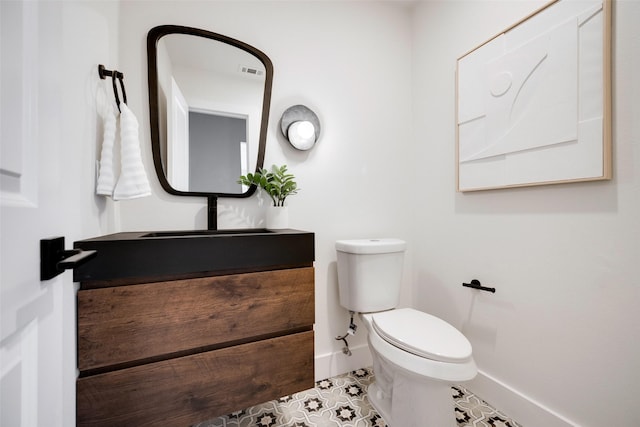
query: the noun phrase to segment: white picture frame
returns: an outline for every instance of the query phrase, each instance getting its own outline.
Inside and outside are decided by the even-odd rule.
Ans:
[[[457,190],[461,192],[538,185],[611,179],[611,0],[555,0],[459,58],[456,69],[456,142]]]

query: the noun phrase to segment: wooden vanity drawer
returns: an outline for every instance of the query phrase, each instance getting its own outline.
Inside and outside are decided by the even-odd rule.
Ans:
[[[314,268],[310,267],[141,284],[78,291],[78,365],[81,376],[190,354],[312,329],[314,321]],[[278,360],[274,355],[264,359]]]
[[[77,426],[187,426],[267,401],[313,387],[314,340],[313,331],[294,334],[134,367],[78,379],[77,384]]]

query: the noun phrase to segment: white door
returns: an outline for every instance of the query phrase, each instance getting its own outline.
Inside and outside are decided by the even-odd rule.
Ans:
[[[88,132],[79,137],[73,132],[96,129],[83,114],[91,112],[84,104],[70,109],[69,104],[89,93],[81,79],[88,75],[93,59],[84,59],[76,48],[84,39],[76,36],[75,25],[63,26],[70,8],[61,2],[25,1],[0,1],[0,266],[0,427],[65,427],[75,425],[75,291],[71,273],[67,272],[49,281],[40,281],[40,239],[59,235],[67,237],[67,249],[85,233],[93,233],[96,214],[88,213],[79,197],[91,197],[91,171],[80,172],[80,167],[93,168],[95,138]],[[81,65],[65,67],[69,58],[75,58]],[[79,185],[90,187],[80,191]]]
[[[28,22],[37,25],[37,15],[30,4],[17,2],[0,2],[1,53],[0,84],[1,105],[0,132],[0,218],[1,222],[0,267],[0,425],[15,426],[37,426],[38,390],[37,378],[40,367],[38,361],[39,337],[45,330],[38,317],[31,314],[41,304],[47,304],[46,291],[40,290],[38,272],[31,267],[39,262],[36,243],[38,233],[33,226],[39,216],[37,185],[38,181],[36,129],[33,125],[37,116],[37,83],[31,66],[36,65],[37,41],[24,30]]]
[[[169,117],[167,125],[168,140],[167,158],[168,181],[174,189],[182,191],[189,191],[189,107],[187,101],[174,78],[172,77],[171,95],[169,97]]]

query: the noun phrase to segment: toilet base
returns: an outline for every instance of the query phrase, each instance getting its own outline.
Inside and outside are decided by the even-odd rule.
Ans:
[[[391,414],[391,399],[384,399],[382,392],[375,382],[368,386],[367,393],[368,398],[372,406],[376,411],[384,420],[388,427],[390,426]]]
[[[384,392],[375,381],[368,388],[367,395],[372,406],[382,417],[389,427],[457,427],[455,416],[451,387],[448,382],[422,378],[418,378],[399,369],[393,376],[391,396]]]

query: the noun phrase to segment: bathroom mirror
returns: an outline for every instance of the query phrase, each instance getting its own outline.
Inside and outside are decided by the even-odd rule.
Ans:
[[[162,187],[170,194],[190,196],[206,196],[211,200],[218,197],[248,197],[255,191],[255,186],[247,187],[237,183],[239,176],[255,171],[263,165],[273,74],[273,65],[264,53],[246,43],[202,29],[164,24],[149,30],[147,41],[149,100],[152,150],[155,168]]]

